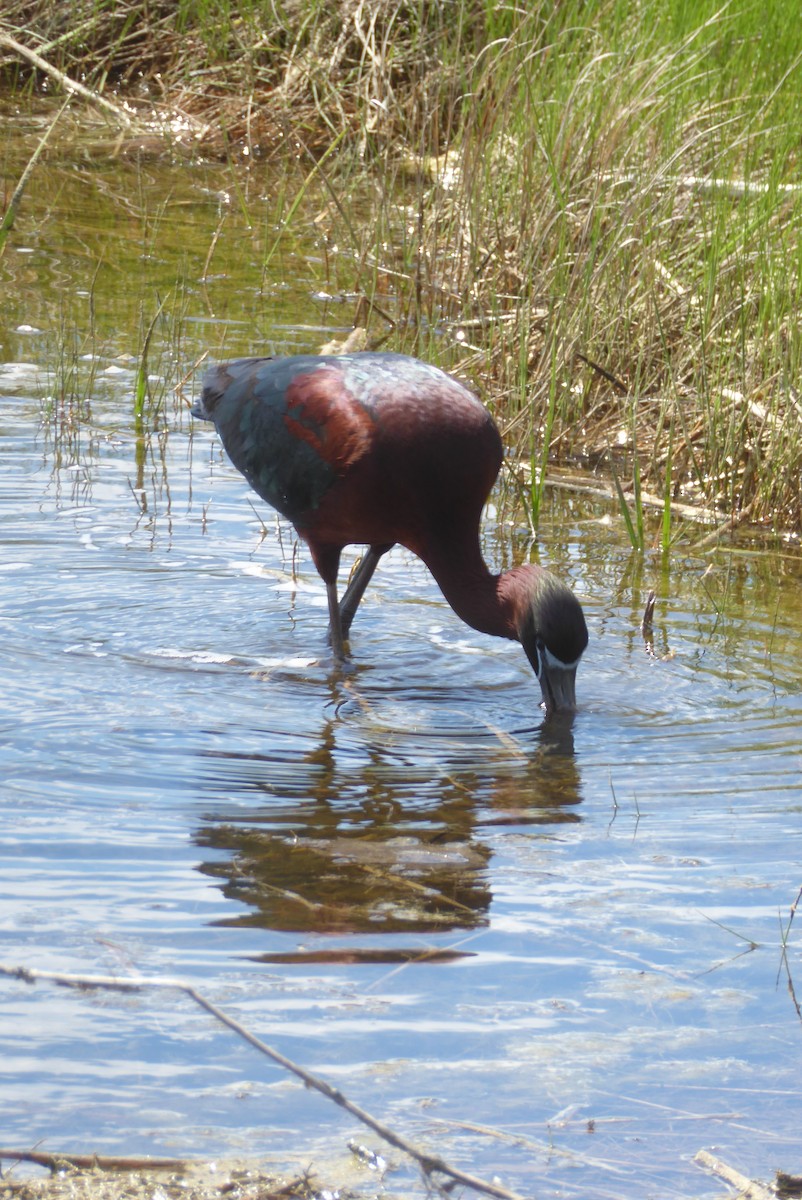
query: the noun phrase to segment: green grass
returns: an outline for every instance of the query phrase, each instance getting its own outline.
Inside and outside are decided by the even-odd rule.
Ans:
[[[531,518],[536,524],[548,461],[577,458],[611,469],[626,454],[633,545],[644,546],[642,488],[662,498],[661,546],[671,545],[671,503],[696,502],[783,529],[802,529],[802,405],[796,391],[802,369],[802,193],[798,186],[802,141],[802,23],[791,0],[763,6],[748,0],[566,0],[507,6],[487,0],[383,0],[364,6],[318,0],[183,0],[177,5],[157,0],[80,0],[67,10],[31,0],[10,0],[4,20],[18,39],[27,39],[56,66],[95,85],[158,82],[159,99],[210,121],[209,141],[236,160],[278,154],[297,157],[299,193],[287,195],[280,232],[265,230],[264,261],[273,257],[290,226],[309,219],[300,192],[328,193],[327,242],[350,255],[352,283],[381,308],[390,279],[399,318],[393,344],[455,367],[482,388],[515,451],[532,466]],[[23,67],[6,68],[6,78],[21,83]]]
[[[469,312],[517,313],[520,320],[496,326],[481,370],[491,391],[514,397],[519,391],[520,362],[524,356],[529,368],[525,400],[530,419],[518,442],[526,456],[533,429],[567,454],[605,456],[624,437],[635,454],[635,497],[642,477],[661,493],[668,476],[674,495],[694,498],[733,514],[750,504],[752,516],[784,527],[802,525],[799,479],[802,472],[802,413],[792,382],[799,378],[802,259],[802,193],[796,186],[802,119],[797,100],[802,77],[802,28],[786,3],[765,20],[762,10],[732,4],[724,10],[644,1],[640,5],[605,3],[532,7],[484,59],[460,133],[464,165],[449,231],[436,234],[465,249],[449,263],[449,285]],[[617,390],[584,359],[597,363],[626,387]],[[560,365],[555,411],[555,357]],[[644,542],[635,523],[632,544]]]

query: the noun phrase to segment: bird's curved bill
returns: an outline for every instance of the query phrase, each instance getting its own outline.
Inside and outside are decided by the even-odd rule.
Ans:
[[[576,670],[576,665],[569,667],[558,666],[553,664],[544,667],[540,680],[543,699],[547,714],[558,712],[576,712],[576,694],[575,690]]]

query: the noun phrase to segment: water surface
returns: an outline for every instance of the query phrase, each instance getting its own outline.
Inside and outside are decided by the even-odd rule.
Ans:
[[[677,547],[668,560],[631,555],[614,515],[594,500],[554,491],[535,547],[521,525],[486,516],[485,553],[498,567],[535,557],[570,581],[585,605],[592,640],[577,679],[580,710],[571,728],[543,724],[537,684],[519,647],[479,635],[457,621],[422,565],[401,549],[384,559],[352,629],[353,670],[338,672],[325,645],[326,595],[305,550],[228,465],[209,427],[194,428],[181,397],[168,393],[136,421],[133,396],[143,320],[169,285],[182,312],[155,330],[152,352],[153,396],[204,352],[311,349],[348,323],[345,287],[336,298],[315,237],[285,245],[268,281],[263,276],[264,229],[223,238],[225,271],[209,285],[200,279],[229,175],[222,166],[50,165],[0,266],[5,303],[0,322],[0,641],[3,665],[0,827],[0,958],[32,968],[186,978],[263,1037],[413,1139],[472,1171],[537,1196],[714,1196],[721,1190],[689,1161],[704,1146],[755,1177],[799,1168],[800,1018],[788,981],[802,992],[802,934],[788,915],[802,882],[802,563],[794,551],[748,542],[701,557]],[[394,1167],[386,1185],[409,1194],[418,1185],[404,1160],[177,995],[76,995],[9,982],[0,985],[3,1138],[7,1144],[89,1152],[260,1156],[269,1162],[316,1163],[333,1184],[350,1136],[381,1150]],[[654,655],[647,654],[638,626],[649,586],[658,591]],[[272,213],[268,167],[247,185]],[[120,197],[137,196],[123,223]]]

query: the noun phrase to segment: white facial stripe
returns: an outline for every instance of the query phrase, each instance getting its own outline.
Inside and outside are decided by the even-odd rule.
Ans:
[[[577,668],[580,660],[580,657],[571,663],[565,663],[555,655],[544,645],[542,645],[540,651],[549,670],[573,670]]]

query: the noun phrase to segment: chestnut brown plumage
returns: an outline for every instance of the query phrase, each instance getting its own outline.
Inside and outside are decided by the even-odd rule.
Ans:
[[[536,565],[523,565],[497,575],[490,572],[481,553],[479,531],[481,512],[502,464],[502,441],[490,414],[465,386],[435,367],[404,355],[368,352],[336,356],[243,359],[210,369],[193,415],[213,422],[231,459],[257,493],[290,521],[307,544],[327,589],[332,647],[340,658],[356,609],[381,556],[398,542],[424,560],[457,616],[479,631],[520,641],[537,675],[548,711],[575,707],[575,673],[589,638],[582,609],[572,592],[551,573]],[[341,550],[350,543],[366,544],[367,550],[341,601],[336,591]]]

